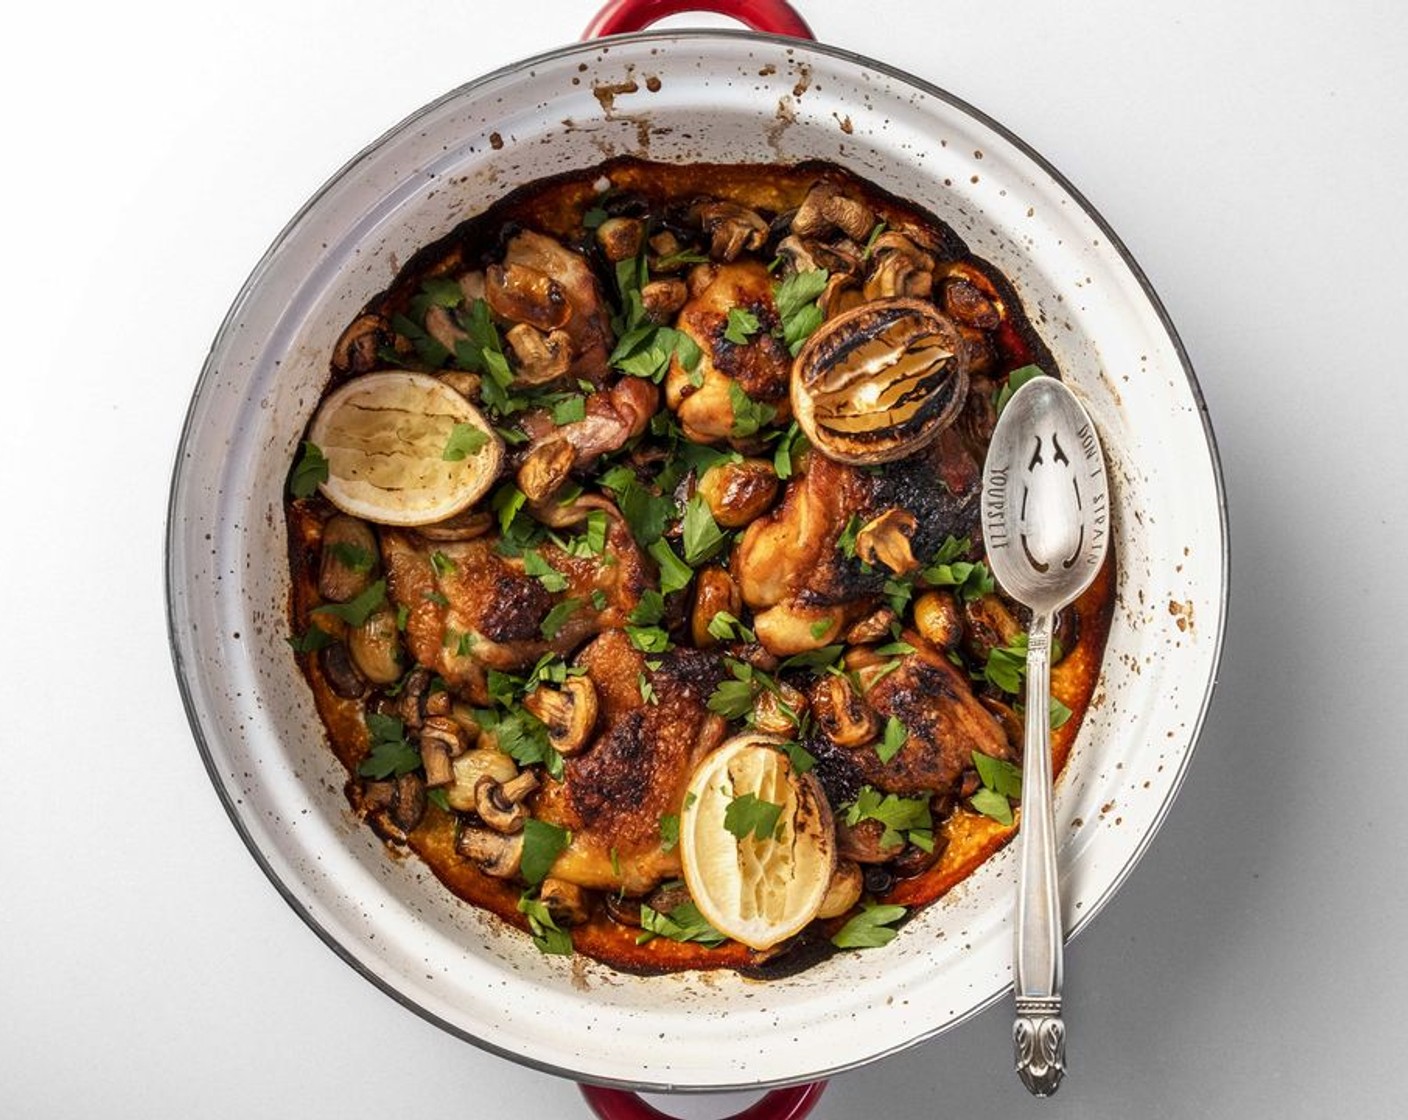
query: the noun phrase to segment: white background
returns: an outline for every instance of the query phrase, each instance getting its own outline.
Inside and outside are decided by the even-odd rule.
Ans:
[[[889,2],[800,0],[818,36],[921,75],[994,115],[1050,158],[1115,226],[1162,296],[1198,370],[1221,446],[1231,507],[1234,582],[1222,680],[1184,791],[1147,859],[1067,956],[1071,1076],[1053,1101],[1030,1101],[1011,1074],[1006,1003],[932,1043],[834,1080],[815,1117],[1401,1117],[1408,897],[1408,734],[1388,714],[1408,693],[1403,654],[1408,316],[1406,9],[1387,3]],[[57,4],[6,15],[0,286],[7,314],[0,472],[9,541],[0,554],[7,631],[0,640],[0,1113],[7,1117],[587,1117],[573,1086],[469,1048],[401,1009],[335,958],[279,899],[231,829],[199,761],[179,703],[165,640],[161,581],[164,508],[178,430],[207,346],[243,279],[289,216],[353,153],[422,103],[483,72],[575,38],[595,8],[591,0],[507,4],[404,1]],[[690,1118],[722,1115],[720,1102],[674,1102]]]

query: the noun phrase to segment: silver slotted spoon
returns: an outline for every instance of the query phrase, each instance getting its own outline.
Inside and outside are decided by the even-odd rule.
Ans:
[[[1110,529],[1107,475],[1096,431],[1084,408],[1060,381],[1043,375],[1026,383],[1010,398],[995,427],[983,472],[982,527],[988,566],[1005,591],[1032,611],[1027,641],[1025,726],[1014,969],[1015,1004],[1014,1044],[1018,1074],[1034,1096],[1048,1096],[1058,1088],[1065,1069],[1065,1028],[1061,1013],[1063,935],[1058,886],[1050,745],[1050,645],[1053,616],[1090,586],[1106,556]]]

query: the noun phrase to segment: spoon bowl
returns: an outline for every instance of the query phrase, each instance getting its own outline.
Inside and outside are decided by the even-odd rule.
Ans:
[[[982,528],[988,566],[1005,591],[1033,612],[1027,638],[1025,726],[1014,965],[1015,1010],[1014,1045],[1018,1074],[1032,1094],[1045,1097],[1056,1091],[1064,1075],[1065,1030],[1061,1010],[1063,936],[1059,902],[1050,746],[1050,649],[1053,615],[1087,589],[1104,563],[1109,541],[1109,492],[1103,457],[1095,427],[1076,397],[1059,380],[1041,375],[1021,386],[1008,401],[994,429],[983,473]]]

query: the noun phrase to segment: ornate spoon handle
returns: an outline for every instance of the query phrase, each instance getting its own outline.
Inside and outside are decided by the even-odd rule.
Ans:
[[[1065,1029],[1061,1014],[1062,957],[1063,941],[1058,888],[1049,723],[1051,614],[1034,612],[1028,638],[1026,705],[1015,951],[1015,978],[1016,1014],[1014,1043],[1017,1072],[1031,1093],[1042,1098],[1056,1092],[1065,1071]]]

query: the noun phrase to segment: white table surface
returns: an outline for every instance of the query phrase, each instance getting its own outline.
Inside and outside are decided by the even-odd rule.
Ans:
[[[1220,441],[1231,507],[1234,584],[1221,683],[1184,791],[1146,860],[1068,954],[1069,1080],[1052,1101],[1031,1101],[1009,1072],[1010,1009],[1005,1003],[932,1043],[834,1080],[815,1117],[1402,1117],[1408,899],[1408,736],[1388,711],[1408,690],[1398,638],[1408,605],[1404,590],[1408,301],[1406,8],[1382,3],[1099,3],[800,0],[819,37],[920,74],[990,112],[1050,158],[1112,222],[1160,292],[1193,358]],[[354,151],[421,104],[474,75],[575,38],[595,7],[591,0],[517,4],[518,26],[499,3],[248,0],[215,5],[32,3],[9,15],[3,91],[5,398],[0,464],[12,542],[0,559],[10,629],[0,640],[0,1113],[7,1117],[587,1117],[573,1085],[474,1050],[397,1006],[328,952],[279,898],[230,827],[198,759],[177,694],[164,634],[161,555],[167,486],[181,419],[209,341],[242,280],[290,215]],[[680,1102],[685,1117],[721,1116],[727,1101]]]

